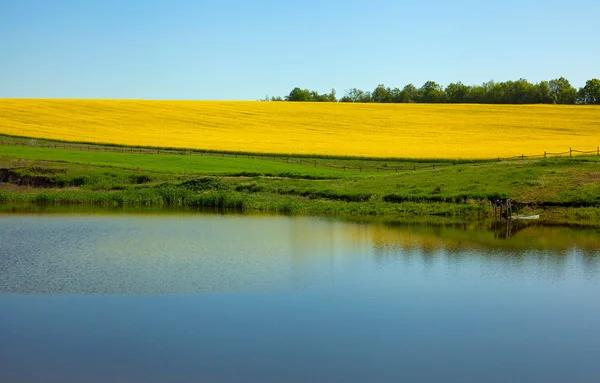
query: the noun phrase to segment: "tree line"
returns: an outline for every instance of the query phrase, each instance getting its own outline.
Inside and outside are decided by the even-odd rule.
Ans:
[[[493,104],[591,104],[600,105],[600,80],[595,78],[587,81],[586,85],[576,90],[565,77],[548,81],[543,81],[534,84],[524,79],[502,82],[489,81],[481,85],[468,86],[460,82],[452,83],[444,87],[433,81],[428,81],[419,88],[410,83],[401,89],[387,87],[381,83],[371,91],[365,91],[355,88],[346,91],[343,97],[338,100],[334,89],[329,93],[322,94],[308,89],[294,88],[286,97],[265,97],[265,101],[325,102],[393,103],[470,103]]]

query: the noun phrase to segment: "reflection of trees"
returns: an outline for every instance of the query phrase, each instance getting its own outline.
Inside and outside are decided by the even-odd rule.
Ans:
[[[492,222],[490,230],[494,232],[494,238],[499,239],[508,239],[514,236],[518,233],[531,225],[535,225],[535,223],[517,220],[507,220],[503,221],[494,221]]]
[[[581,267],[592,276],[600,275],[600,236],[597,230],[585,230],[568,227],[545,226],[535,222],[511,222],[507,230],[506,222],[499,224],[486,223],[446,224],[442,225],[397,223],[383,224],[350,223],[333,220],[302,218],[291,218],[289,230],[291,250],[290,275],[293,284],[303,284],[314,278],[324,281],[335,277],[336,268],[370,260],[382,265],[393,263],[420,264],[427,268],[443,263],[449,267],[461,265],[479,258],[492,265],[502,274],[508,275],[518,270],[523,273],[530,273],[554,280],[561,280],[571,267]],[[584,257],[582,262],[573,257]]]
[[[593,254],[600,255],[600,229],[585,229],[566,226],[548,226],[541,223],[519,221],[505,223],[487,223],[476,225],[455,224],[437,225],[414,225],[403,223],[374,224],[371,233],[371,240],[375,248],[380,250],[396,248],[405,249],[442,248],[447,251],[474,250],[479,250],[493,253],[493,250],[501,250],[505,255],[509,253],[516,256],[525,251],[536,250],[548,250],[565,256],[573,248],[588,250]]]
[[[570,227],[547,226],[533,222],[511,222],[508,227],[505,222],[499,224],[472,225],[468,224],[452,225],[414,225],[402,223],[373,225],[371,235],[374,254],[377,260],[388,262],[393,259],[400,260],[414,258],[416,254],[422,263],[431,265],[441,259],[449,265],[456,265],[468,258],[477,257],[486,259],[490,262],[497,264],[498,270],[509,269],[513,271],[517,268],[527,272],[532,272],[547,279],[560,280],[565,276],[568,269],[579,262],[574,257],[583,256],[584,260],[581,266],[594,277],[600,274],[600,236],[597,230],[586,230]]]

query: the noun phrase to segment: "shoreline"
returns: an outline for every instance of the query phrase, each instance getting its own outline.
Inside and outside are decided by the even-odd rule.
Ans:
[[[189,204],[184,202],[152,204],[141,202],[143,195],[138,195],[139,202],[125,202],[118,196],[111,200],[101,193],[97,194],[95,202],[89,192],[71,190],[62,192],[55,190],[44,190],[37,192],[6,192],[0,189],[0,215],[27,214],[39,215],[52,214],[73,214],[80,215],[93,214],[189,215],[201,214],[248,215],[311,217],[330,219],[339,219],[345,221],[407,223],[444,225],[473,224],[488,224],[494,222],[491,203],[484,201],[473,201],[467,204],[450,203],[410,202],[395,204],[383,204],[364,202],[320,201],[305,201],[295,198],[280,199],[274,198],[245,199],[237,193],[228,195],[223,193],[208,193]],[[540,219],[527,223],[555,226],[600,227],[600,207],[552,207],[528,211],[540,215]],[[503,224],[507,223],[505,218],[494,221]]]

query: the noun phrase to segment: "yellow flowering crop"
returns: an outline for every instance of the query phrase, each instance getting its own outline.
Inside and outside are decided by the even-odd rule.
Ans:
[[[568,151],[569,147],[585,150],[595,149],[600,143],[600,106],[429,104],[375,104],[203,101],[78,100],[66,99],[0,99],[0,134],[87,142],[253,152],[426,158],[486,158]]]

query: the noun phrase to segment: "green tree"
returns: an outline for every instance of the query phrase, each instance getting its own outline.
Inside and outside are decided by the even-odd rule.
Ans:
[[[465,99],[465,102],[470,103],[480,103],[478,104],[488,103],[487,93],[486,88],[482,85],[477,85],[470,87],[470,92],[466,95]]]
[[[467,102],[470,90],[470,87],[460,82],[456,83],[451,83],[446,87],[445,91],[448,102],[453,103],[460,103]]]
[[[587,81],[584,87],[580,88],[578,96],[579,100],[578,101],[583,104],[591,104],[600,105],[600,79],[595,78]]]
[[[325,102],[329,101],[329,99],[328,94],[320,94],[316,91],[311,91],[311,101],[316,102]]]
[[[480,85],[468,86],[461,82],[451,83],[445,88],[433,81],[427,81],[422,87],[417,89],[413,84],[408,84],[401,90],[380,84],[371,92],[354,88],[347,90],[342,98],[338,100],[335,89],[331,89],[330,93],[320,94],[316,91],[296,87],[285,97],[285,101],[344,102],[410,103],[414,102],[431,103],[479,103],[502,104],[519,104],[550,103],[568,104],[579,103],[598,104],[598,91],[600,87],[598,78],[590,80],[578,91],[563,77],[548,81],[544,81],[534,84],[522,78],[515,81],[510,80],[503,82],[489,81]],[[275,98],[271,96],[270,101],[279,101],[281,97]],[[263,100],[269,100],[268,96]]]
[[[285,98],[286,101],[302,101],[300,102],[312,101],[312,97],[311,92],[307,89],[302,89],[298,87],[296,87]]]
[[[401,93],[401,100],[400,102],[404,103],[408,103],[419,102],[419,92],[417,88],[412,84],[407,84],[403,89]]]
[[[402,91],[398,88],[396,87],[390,91],[390,94],[391,102],[395,103],[399,103],[402,102]]]
[[[537,84],[537,89],[539,100],[539,102],[546,104],[550,104],[554,103],[554,100],[551,94],[551,90],[548,81],[541,81],[541,82]]]
[[[577,90],[573,87],[571,85],[568,80],[563,77],[559,77],[561,78],[550,80],[549,85],[551,91],[550,94],[553,101],[558,104],[571,104],[575,103],[575,99],[577,95]]]
[[[501,103],[503,98],[503,90],[501,85],[493,80],[489,80],[491,81],[485,82],[482,86],[485,91],[485,97],[484,103],[490,103],[492,104]]]
[[[367,92],[363,92],[362,97],[359,98],[359,102],[365,103],[369,103],[373,102],[373,100],[372,95],[370,91],[365,91]]]
[[[372,93],[372,96],[373,102],[380,103],[388,103],[392,101],[391,96],[391,90],[390,88],[386,88],[383,84],[379,84],[374,90]]]
[[[442,86],[438,84],[433,81],[428,81],[419,89],[420,97],[420,102],[427,103],[438,103],[445,102],[446,96]]]
[[[500,84],[503,90],[503,103],[518,104],[530,104],[538,102],[539,98],[537,88],[525,79],[522,78],[516,81],[508,81]]]
[[[337,102],[336,90],[333,88],[332,87],[331,91],[328,96],[329,102]]]
[[[352,88],[352,89],[346,91],[344,97],[339,101],[344,102],[362,102],[362,101],[365,97],[365,92],[361,90],[356,88]]]

